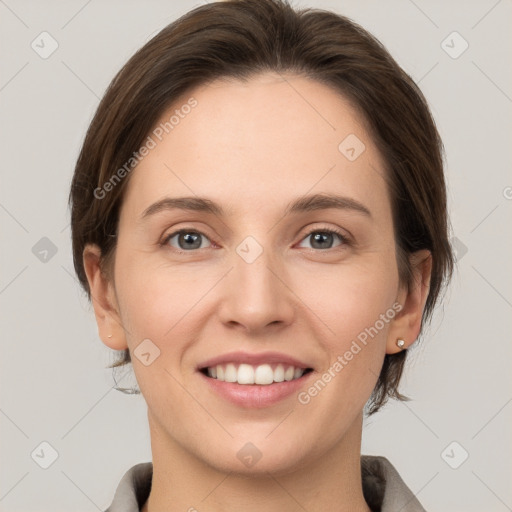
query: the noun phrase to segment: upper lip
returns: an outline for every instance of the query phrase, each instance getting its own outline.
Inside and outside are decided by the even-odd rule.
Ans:
[[[306,363],[284,353],[274,352],[249,353],[241,351],[237,351],[220,355],[209,359],[203,362],[198,365],[198,370],[219,365],[230,363],[258,365],[268,363],[282,363],[282,364],[305,369],[312,367]]]

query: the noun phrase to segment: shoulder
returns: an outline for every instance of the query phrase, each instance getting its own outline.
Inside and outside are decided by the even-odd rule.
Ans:
[[[425,512],[425,510],[412,492],[407,486],[397,471],[387,458],[380,456],[361,455],[361,466],[363,486],[363,491],[366,501],[372,509],[382,512],[392,512],[399,510],[402,512]]]
[[[140,463],[130,468],[124,475],[118,485],[111,506],[104,512],[138,512],[149,496],[151,486],[153,470],[153,466],[150,461],[145,463]]]

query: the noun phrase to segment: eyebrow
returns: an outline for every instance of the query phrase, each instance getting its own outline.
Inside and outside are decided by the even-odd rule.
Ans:
[[[323,193],[300,197],[288,204],[284,212],[284,216],[324,209],[336,209],[352,211],[366,216],[371,217],[371,212],[365,205],[351,198],[332,194],[327,194]],[[222,207],[213,201],[207,198],[189,196],[191,197],[168,197],[158,201],[149,206],[141,215],[141,220],[163,211],[176,210],[174,209],[209,213],[220,217],[224,216],[225,213]]]

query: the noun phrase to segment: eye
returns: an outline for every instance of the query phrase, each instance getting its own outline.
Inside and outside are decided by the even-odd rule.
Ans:
[[[347,238],[342,232],[335,229],[328,228],[324,229],[317,229],[307,234],[303,241],[313,236],[312,241],[312,249],[329,249],[333,248],[332,245],[333,238],[338,238],[342,242],[338,245],[348,245],[349,242]]]
[[[207,236],[200,232],[192,229],[184,228],[167,235],[161,243],[162,246],[170,245],[174,249],[179,252],[189,252],[207,247],[203,242],[210,240]],[[337,237],[340,241],[339,246],[348,245],[350,240],[340,231],[330,228],[323,228],[321,229],[316,229],[308,233],[302,240],[312,237],[312,249],[333,249],[333,240]]]
[[[192,230],[184,228],[169,235],[163,240],[161,245],[166,245],[168,244],[179,251],[188,251],[196,249],[204,248],[202,243],[202,239],[209,240],[205,235],[197,231]],[[171,242],[174,239],[176,239],[177,247]]]

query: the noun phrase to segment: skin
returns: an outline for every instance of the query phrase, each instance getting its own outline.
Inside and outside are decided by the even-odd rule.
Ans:
[[[398,352],[397,337],[411,345],[418,336],[432,268],[426,250],[410,256],[416,278],[408,289],[399,282],[389,194],[383,177],[384,163],[356,110],[338,92],[305,77],[264,73],[244,82],[221,80],[193,89],[161,116],[163,122],[192,95],[199,104],[149,153],[132,173],[121,209],[113,278],[109,280],[99,269],[100,248],[90,244],[84,249],[84,260],[100,337],[113,350],[131,349],[135,375],[147,404],[154,472],[151,494],[143,509],[147,512],[189,510],[286,512],[303,508],[309,511],[369,511],[363,497],[360,470],[360,452],[363,407],[373,390],[386,353]],[[359,333],[371,326],[397,301],[403,308],[306,406],[298,403],[296,394],[268,408],[250,409],[235,406],[212,392],[195,370],[199,362],[237,349],[249,352],[280,351],[306,361],[315,370],[306,389],[348,350]],[[335,193],[357,200],[370,210],[371,217],[352,210],[323,209],[284,217],[284,209],[291,200],[311,193]],[[224,217],[202,212],[169,210],[141,220],[144,209],[164,197],[207,196],[227,210]],[[203,234],[201,248],[190,250],[177,236],[160,247],[158,243],[181,227]],[[365,144],[366,150],[352,163],[337,148],[348,134],[355,134]],[[143,339],[149,339],[161,350],[160,356],[146,367],[132,353]],[[248,236],[253,236],[264,250],[250,265],[236,253],[237,246]],[[244,467],[236,454],[247,442],[253,443],[263,456],[253,467]],[[346,244],[334,235],[320,247],[309,234],[336,227],[350,239]]]

